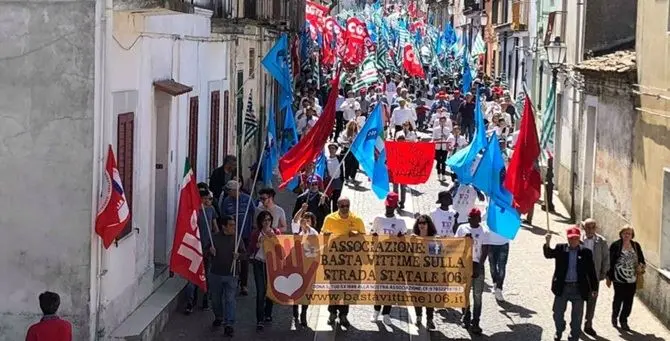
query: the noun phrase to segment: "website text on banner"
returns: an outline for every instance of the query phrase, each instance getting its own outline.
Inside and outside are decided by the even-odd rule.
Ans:
[[[295,304],[324,305],[328,304],[420,306],[441,308],[446,307],[467,307],[472,273],[472,241],[468,238],[440,238],[369,236],[344,237],[324,236],[286,236],[264,239],[269,283],[267,295],[277,303],[290,305]]]

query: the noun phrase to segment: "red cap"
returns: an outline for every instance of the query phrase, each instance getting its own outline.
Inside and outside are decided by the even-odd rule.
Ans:
[[[573,227],[568,228],[566,232],[567,232],[567,238],[578,238],[581,236],[581,232],[579,227],[575,226],[571,226]]]
[[[394,192],[389,192],[386,197],[385,204],[387,207],[391,207],[395,208],[398,207],[399,198],[398,194]]]
[[[481,217],[481,211],[477,208],[472,208],[468,216],[471,217],[478,216],[476,217]]]
[[[446,97],[446,93],[444,91],[440,91],[438,94],[438,98],[442,98]]]

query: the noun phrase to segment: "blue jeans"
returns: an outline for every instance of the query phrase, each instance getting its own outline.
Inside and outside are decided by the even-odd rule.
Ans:
[[[266,296],[267,284],[267,280],[266,263],[254,259],[252,262],[254,278],[256,289],[256,316],[257,322],[263,322],[266,317],[272,317],[273,301]]]
[[[209,284],[210,294],[212,301],[212,309],[216,320],[223,321],[224,319],[224,305],[225,307],[225,325],[233,325],[235,321],[236,298],[237,286],[237,278],[233,276],[222,276],[213,274],[209,274]]]
[[[571,331],[568,340],[571,341],[578,341],[581,331],[581,324],[583,315],[584,301],[582,297],[577,283],[571,284],[566,283],[561,296],[555,296],[553,306],[553,317],[557,334],[562,334],[566,328],[566,322],[564,318],[564,314],[567,308],[567,303],[571,302],[571,318],[570,325]]]
[[[502,245],[489,245],[489,260],[491,276],[492,280],[495,285],[496,289],[503,289],[503,285],[506,273],[506,266],[508,257],[509,249],[509,243]]]
[[[185,289],[185,292],[187,300],[187,305],[190,307],[194,307],[198,304],[196,303],[197,297],[198,287],[194,284],[192,282],[188,282]],[[205,257],[204,260],[204,269],[206,277],[208,280],[209,266],[209,259]],[[208,300],[208,294],[204,292],[203,297],[203,306],[207,306]],[[207,287],[209,287],[209,283],[207,283]]]
[[[470,314],[470,307],[463,308],[463,313],[466,320],[471,321],[473,325],[479,325],[482,307],[482,295],[484,287],[485,279],[485,268],[483,264],[477,263],[473,263],[473,267],[477,267],[479,271],[479,276],[472,279],[472,286],[471,290],[473,298],[471,304],[473,308],[472,311],[472,317]]]

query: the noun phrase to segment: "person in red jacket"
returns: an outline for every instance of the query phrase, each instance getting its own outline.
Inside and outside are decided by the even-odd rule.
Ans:
[[[72,341],[72,325],[67,321],[60,318],[56,314],[60,304],[60,296],[56,293],[47,291],[39,295],[39,302],[43,315],[41,321],[32,325],[28,330],[26,337],[26,341]]]

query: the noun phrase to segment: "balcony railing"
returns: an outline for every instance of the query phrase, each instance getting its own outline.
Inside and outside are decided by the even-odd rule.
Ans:
[[[168,0],[173,4],[169,5],[172,9],[188,13],[193,13],[196,8],[200,8],[213,11],[212,19],[239,19],[252,21],[258,24],[272,26],[281,31],[288,30],[295,30],[299,29],[304,21],[304,11],[297,10],[305,7],[305,0]],[[233,24],[232,20],[229,24]]]
[[[527,1],[521,0],[515,0],[512,4],[512,22],[511,29],[515,31],[523,31],[527,30],[528,26],[529,7]]]

